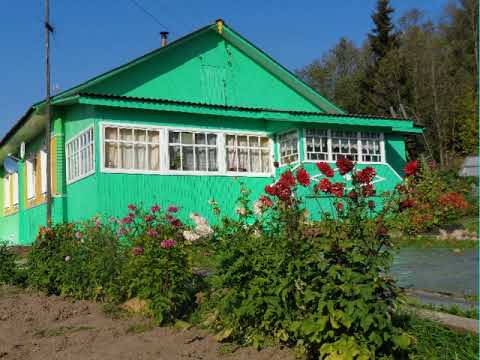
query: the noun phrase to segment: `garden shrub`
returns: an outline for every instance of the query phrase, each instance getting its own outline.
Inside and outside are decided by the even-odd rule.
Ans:
[[[52,227],[45,227],[41,228],[31,251],[28,256],[29,284],[34,287],[45,291],[50,294],[66,295],[81,299],[110,300],[116,297],[116,281],[125,263],[123,248],[116,235],[114,227],[110,224],[104,224],[97,218],[78,223],[59,224]]]
[[[433,230],[439,227],[445,226],[465,216],[467,213],[472,212],[472,208],[476,208],[476,204],[467,202],[467,195],[471,190],[469,182],[454,175],[450,172],[439,171],[434,164],[423,161],[414,160],[408,163],[405,167],[406,178],[403,184],[399,185],[398,188],[402,201],[400,203],[401,211],[394,219],[393,224],[400,230],[409,234],[417,234]]]
[[[148,312],[155,317],[159,323],[167,322],[184,317],[191,312],[196,288],[196,279],[192,271],[191,258],[188,248],[192,241],[199,240],[202,236],[206,236],[205,229],[208,233],[212,230],[207,226],[203,228],[204,234],[198,235],[195,231],[200,232],[198,223],[195,230],[189,230],[175,215],[178,209],[171,205],[166,212],[161,212],[158,206],[153,206],[149,212],[130,204],[130,214],[121,220],[121,226],[119,232],[130,246],[127,256],[127,263],[122,272],[120,279],[121,292],[126,300],[137,297],[148,302]]]
[[[16,284],[23,281],[19,278],[21,277],[20,270],[16,262],[17,260],[17,256],[15,252],[8,245],[8,243],[0,241],[0,285],[5,284]]]
[[[376,171],[372,167],[357,171],[350,160],[338,160],[337,168],[341,175],[350,175],[353,183],[331,182],[335,172],[326,162],[317,165],[325,176],[312,190],[331,199],[335,214],[323,213],[321,222],[314,223],[307,221],[299,188],[312,188],[309,175],[302,167],[284,172],[276,183],[266,187],[265,192],[252,206],[248,200],[249,192],[244,190],[239,200],[239,220],[226,219],[216,234],[218,265],[216,274],[212,278],[212,288],[203,306],[205,324],[219,331],[218,339],[228,338],[247,344],[262,346],[271,342],[280,342],[292,345],[304,353],[324,359],[367,359],[402,351],[410,345],[409,337],[393,324],[391,318],[398,293],[391,278],[386,275],[392,260],[393,245],[389,237],[385,218],[399,210],[395,196],[388,198],[383,209],[377,210],[373,198],[375,192],[372,183]]]

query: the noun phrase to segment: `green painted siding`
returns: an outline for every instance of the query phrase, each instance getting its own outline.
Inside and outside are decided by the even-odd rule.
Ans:
[[[403,135],[399,134],[394,134],[392,133],[385,136],[385,149],[387,161],[391,166],[400,176],[404,175],[403,171],[406,161],[406,157],[405,140]]]
[[[12,215],[4,216],[0,217],[0,241],[5,241],[14,244],[19,244],[19,216],[18,212]],[[2,207],[3,209],[3,202]]]
[[[208,32],[201,36],[192,39],[181,47],[174,47],[165,52],[129,69],[88,89],[88,92],[150,98],[160,98],[225,105],[270,108],[290,110],[321,111],[321,110],[254,61],[248,56],[226,41],[215,32]]]

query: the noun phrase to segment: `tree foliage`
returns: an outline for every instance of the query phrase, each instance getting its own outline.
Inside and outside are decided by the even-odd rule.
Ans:
[[[408,117],[415,119],[418,124],[425,127],[425,134],[429,150],[443,168],[458,164],[457,159],[476,153],[478,144],[477,113],[477,96],[476,89],[478,58],[478,11],[477,2],[473,0],[458,0],[447,5],[438,21],[434,22],[418,9],[409,10],[400,16],[394,25],[392,21],[393,10],[387,0],[379,0],[372,18],[374,27],[361,47],[357,47],[353,42],[342,37],[337,45],[317,60],[299,70],[298,74],[318,91],[348,112],[391,115],[391,108],[399,116],[403,116],[402,105]]]

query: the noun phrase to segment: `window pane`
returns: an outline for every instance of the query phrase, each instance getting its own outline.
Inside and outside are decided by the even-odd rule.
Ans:
[[[126,144],[122,143],[121,142],[120,147],[121,168],[125,169],[129,169],[133,168],[133,148],[132,144]]]
[[[186,146],[182,147],[182,169],[185,170],[194,170],[194,154],[193,147],[189,146]],[[183,139],[183,134],[185,134],[186,133],[182,133],[182,141]]]
[[[158,145],[148,145],[148,150],[149,166],[149,170],[160,170],[160,150]]]
[[[131,141],[132,139],[132,129],[120,129],[120,140],[127,141]]]
[[[236,150],[231,148],[228,148],[227,151],[227,170],[230,171],[235,171],[239,170],[237,168]]]
[[[237,145],[240,146],[247,146],[247,136],[238,136],[237,139]]]
[[[144,130],[135,130],[135,141],[144,142],[146,141],[146,131]]]
[[[252,147],[258,147],[259,145],[259,138],[255,136],[250,136],[249,139],[249,146]]]
[[[195,144],[205,144],[206,139],[205,138],[205,134],[201,133],[197,133],[196,135],[195,133]]]
[[[207,169],[207,153],[206,148],[202,147],[197,147],[196,149],[195,147],[196,166],[196,170],[202,171],[206,171]]]
[[[179,146],[169,146],[169,168],[173,170],[177,170],[181,169],[181,147]]]
[[[181,136],[181,143],[184,144],[193,144],[193,134],[188,132],[182,132]]]
[[[208,145],[216,145],[217,139],[217,135],[213,134],[207,134],[207,141]]]
[[[226,145],[229,146],[235,146],[235,136],[233,135],[227,135],[226,138]]]
[[[159,143],[159,137],[160,139],[159,132],[157,131],[148,131],[148,142],[153,143]]]
[[[169,143],[180,143],[180,133],[178,132],[170,131],[169,134]]]
[[[108,143],[108,141],[105,145],[105,167],[110,168],[116,168],[118,167],[117,148],[117,144],[115,143]]]
[[[260,156],[260,150],[252,150],[254,149],[250,150],[250,171],[253,172],[257,172],[255,173],[261,172],[262,168]]]
[[[249,171],[248,166],[248,151],[247,149],[239,148],[238,151],[238,171],[242,172],[246,172]]]
[[[146,145],[142,144],[136,144],[134,148],[135,152],[135,169],[146,169]]]
[[[262,173],[263,172],[267,173],[271,171],[270,164],[270,152],[267,150],[262,150],[261,153]]]
[[[208,151],[208,170],[211,171],[216,171],[218,170],[217,157],[217,149],[215,148],[209,148]]]

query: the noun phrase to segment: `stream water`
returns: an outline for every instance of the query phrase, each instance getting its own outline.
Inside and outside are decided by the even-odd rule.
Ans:
[[[458,297],[462,297],[466,295],[476,295],[478,291],[478,253],[476,249],[472,249],[464,250],[459,253],[455,253],[452,249],[430,249],[404,248],[396,255],[392,269],[392,275],[397,279],[397,283],[400,287],[407,288],[427,290],[433,292],[449,293],[454,294]],[[443,301],[443,303],[449,303],[449,301]]]

